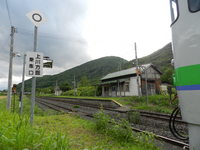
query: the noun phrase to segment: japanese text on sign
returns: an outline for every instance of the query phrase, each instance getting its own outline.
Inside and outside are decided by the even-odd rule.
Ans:
[[[43,54],[38,52],[28,52],[26,55],[26,76],[35,77],[41,77],[43,74]]]

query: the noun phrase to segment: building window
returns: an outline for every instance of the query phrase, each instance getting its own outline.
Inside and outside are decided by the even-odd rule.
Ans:
[[[112,86],[112,91],[116,91],[116,86]]]
[[[155,94],[155,89],[156,91],[155,87],[155,84],[153,83],[148,83],[148,94],[153,95],[151,94]]]
[[[128,92],[129,92],[129,84],[125,84],[125,91]]]
[[[192,12],[196,12],[200,10],[200,0],[188,0],[189,11],[190,10]]]

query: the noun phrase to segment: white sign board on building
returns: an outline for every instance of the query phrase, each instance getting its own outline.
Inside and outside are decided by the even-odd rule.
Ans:
[[[39,52],[30,52],[26,53],[26,76],[33,77],[42,77],[43,75],[43,54]]]

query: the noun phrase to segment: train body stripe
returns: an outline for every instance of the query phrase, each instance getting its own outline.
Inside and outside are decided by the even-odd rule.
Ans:
[[[182,91],[193,90],[200,90],[200,85],[188,85],[184,86],[176,86],[176,88],[178,91]]]
[[[176,81],[175,79],[175,84],[178,88],[179,85],[181,89],[184,88],[180,86],[194,85],[194,87],[198,87],[199,84],[200,86],[200,64],[198,64],[196,65],[186,66],[178,68],[175,71],[175,75]],[[192,87],[193,89],[193,86]]]

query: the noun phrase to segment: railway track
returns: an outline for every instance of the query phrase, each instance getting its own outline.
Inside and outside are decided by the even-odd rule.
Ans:
[[[140,116],[151,118],[157,120],[169,121],[170,115],[161,113],[152,112],[141,110],[120,110],[112,107],[104,106],[103,107],[104,110],[115,112],[118,113],[137,112],[141,113],[140,114]],[[59,102],[57,101],[61,102],[76,106],[89,107],[97,109],[98,109],[102,106],[100,104],[96,104],[86,103],[79,101],[78,100],[78,104],[76,101],[68,101],[68,99],[67,98],[63,98],[47,97],[43,97],[41,98],[37,98],[37,100],[45,100],[54,101]],[[186,124],[186,122],[182,121],[180,116],[178,116],[176,122],[183,124]]]
[[[170,115],[168,114],[159,113],[146,111],[140,110],[133,110],[139,112],[141,116],[148,117],[156,119],[161,120],[169,121],[170,117]],[[179,116],[177,116],[176,121],[177,122],[182,124],[186,124],[187,123],[181,120],[182,118]]]
[[[88,113],[84,111],[78,111],[76,107],[75,109],[74,106],[80,106],[86,108],[93,109],[92,111],[101,109],[100,108],[100,106],[88,104],[90,105],[88,105],[84,103],[80,103],[80,105],[74,102],[67,102],[67,100],[63,99],[58,99],[56,100],[55,98],[47,100],[44,98],[37,98],[36,101],[39,104],[54,110],[57,111],[68,112],[72,112],[80,114],[90,118],[93,118],[94,111],[93,113]],[[172,145],[180,147],[185,149],[189,149],[189,145],[187,143],[180,141],[167,137],[159,135],[155,135],[156,139],[163,141]],[[142,116],[150,118],[149,117],[160,120],[162,120],[166,121],[169,120],[169,115],[157,113],[144,111],[139,111]],[[119,109],[113,109],[109,107],[104,107],[104,110],[117,112],[118,113],[125,113],[128,111],[117,110]],[[146,133],[146,131],[133,127],[132,126],[132,130],[136,132],[142,132]],[[71,107],[67,107],[65,106],[66,104],[71,105]],[[179,120],[180,122],[178,123],[184,123],[183,121]]]

